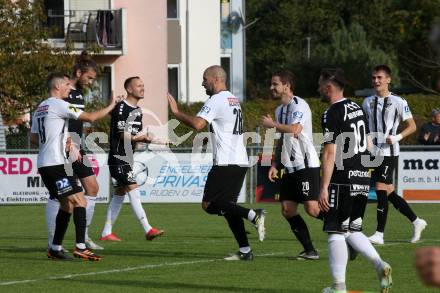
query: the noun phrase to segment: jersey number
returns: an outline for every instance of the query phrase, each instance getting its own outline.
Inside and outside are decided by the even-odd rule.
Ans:
[[[42,117],[37,119],[38,127],[39,136],[40,140],[40,143],[44,144],[46,142],[45,129],[44,123],[45,117]]]
[[[366,127],[363,120],[359,120],[356,124],[351,122],[350,126],[353,130],[355,139],[354,152],[354,154],[366,152],[367,146]]]
[[[243,124],[242,113],[241,109],[235,108],[234,107],[233,113],[236,117],[234,126],[233,133],[235,135],[241,135],[243,132]]]

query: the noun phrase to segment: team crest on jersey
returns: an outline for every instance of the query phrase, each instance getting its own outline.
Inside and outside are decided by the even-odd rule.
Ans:
[[[69,105],[68,109],[76,113],[79,112],[79,109],[72,105]]]
[[[203,106],[200,111],[200,113],[202,113],[209,114],[211,110],[211,108],[207,106]]]
[[[297,112],[293,112],[292,116],[295,118],[302,118],[303,116],[303,112],[295,111]]]
[[[118,121],[117,126],[118,129],[124,129],[125,127],[125,121]]]

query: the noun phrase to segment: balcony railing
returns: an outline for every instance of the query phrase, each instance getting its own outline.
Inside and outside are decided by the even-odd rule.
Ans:
[[[69,41],[74,43],[74,47],[79,49],[84,48],[86,44],[95,44],[103,50],[123,50],[123,9],[117,10],[66,10],[62,11],[48,10],[48,17],[46,25],[52,29],[52,40],[57,41],[53,43],[58,46],[62,45],[63,41]]]

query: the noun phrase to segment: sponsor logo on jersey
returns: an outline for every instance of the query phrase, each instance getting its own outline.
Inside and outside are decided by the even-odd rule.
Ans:
[[[235,97],[229,97],[228,99],[227,97],[229,104],[229,106],[239,106],[240,104],[239,100]]]
[[[324,141],[330,141],[332,138],[332,132],[330,132],[328,128],[325,128],[324,131]]]
[[[40,106],[37,108],[37,112],[44,112],[48,110],[49,109],[49,105],[42,105],[44,106]]]
[[[118,121],[117,126],[118,129],[123,130],[125,127],[125,121]]]
[[[211,108],[207,106],[203,106],[200,111],[201,114],[206,113],[204,114],[209,114],[211,110]]]
[[[63,178],[55,182],[56,184],[58,195],[60,195],[67,192],[71,191],[73,189],[68,179],[67,178]]]
[[[404,112],[407,113],[411,112],[410,111],[409,106],[405,106],[404,108]]]
[[[350,170],[348,176],[349,180],[352,177],[369,178],[371,177],[370,172],[368,171],[352,170]]]

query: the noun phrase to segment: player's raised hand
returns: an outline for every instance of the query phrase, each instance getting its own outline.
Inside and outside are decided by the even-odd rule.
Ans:
[[[321,189],[319,197],[319,201],[318,203],[321,210],[326,212],[329,211],[330,207],[328,201],[328,190],[326,187],[325,189]]]
[[[278,172],[277,168],[273,166],[271,166],[271,168],[269,170],[268,174],[268,178],[271,182],[275,182],[275,178],[278,178],[277,174]]]
[[[261,125],[262,125],[267,128],[271,128],[275,127],[275,123],[272,118],[269,114],[266,115],[261,117],[260,121]]]
[[[179,112],[179,111],[176,100],[174,98],[170,93],[167,93],[167,97],[170,109],[174,115],[175,114]]]

